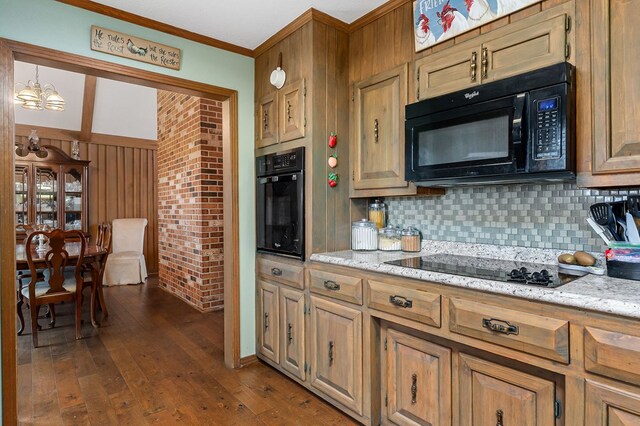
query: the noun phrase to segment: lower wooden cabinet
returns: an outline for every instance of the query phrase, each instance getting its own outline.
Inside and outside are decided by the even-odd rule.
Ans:
[[[311,314],[310,325],[310,354],[311,386],[336,401],[360,415],[363,415],[363,384],[362,329],[362,312],[312,295],[310,301]]]
[[[279,290],[278,285],[262,280],[257,280],[258,293],[257,332],[259,353],[275,363],[279,363],[279,349],[280,345],[279,338],[279,319],[278,298]]]
[[[280,316],[282,321],[281,338],[281,367],[285,370],[304,381],[306,376],[305,371],[305,344],[306,340],[305,335],[305,298],[303,292],[290,289],[285,287],[280,287]]]
[[[451,350],[433,343],[428,342],[393,329],[389,329],[386,334],[386,371],[381,371],[381,375],[386,375],[383,393],[386,400],[386,421],[400,425],[423,425],[438,426],[451,425]]]
[[[585,390],[585,418],[590,426],[636,426],[640,425],[640,393],[635,393],[616,388],[611,386],[587,380]]]
[[[548,380],[464,354],[459,354],[459,416],[461,425],[486,426],[504,425],[533,426],[550,426],[555,425],[555,383]]]

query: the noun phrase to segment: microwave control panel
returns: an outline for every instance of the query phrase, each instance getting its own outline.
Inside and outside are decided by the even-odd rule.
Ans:
[[[558,97],[535,101],[535,110],[534,114],[535,120],[534,133],[535,137],[534,142],[534,160],[542,160],[558,158],[562,157],[562,129],[560,117],[560,98]]]

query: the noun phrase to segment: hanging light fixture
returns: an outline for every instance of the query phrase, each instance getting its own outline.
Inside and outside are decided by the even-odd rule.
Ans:
[[[29,80],[26,84],[20,83],[16,83],[16,88],[14,98],[16,104],[20,104],[24,108],[32,110],[42,110],[46,109],[56,111],[64,111],[65,100],[62,98],[53,85],[48,83],[41,86],[39,82],[39,69],[36,64],[36,81]],[[23,86],[22,90],[17,90],[19,86]]]

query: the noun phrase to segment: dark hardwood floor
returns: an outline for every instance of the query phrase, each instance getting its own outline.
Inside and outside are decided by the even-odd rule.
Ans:
[[[19,424],[73,425],[135,425],[154,424],[227,425],[347,425],[355,422],[305,389],[261,362],[257,362],[239,370],[226,370],[223,360],[223,312],[202,314],[158,288],[155,279],[150,279],[147,285],[104,288],[110,315],[97,330],[90,325],[86,299],[84,312],[83,339],[76,342],[73,324],[73,306],[66,304],[57,306],[57,326],[53,329],[44,329],[38,334],[41,347],[32,349],[28,322],[23,336],[18,336],[18,406]]]

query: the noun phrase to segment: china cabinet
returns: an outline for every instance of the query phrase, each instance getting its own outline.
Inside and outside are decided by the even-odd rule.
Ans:
[[[73,159],[57,148],[52,146],[45,146],[49,154],[44,158],[40,158],[31,153],[24,157],[16,156],[15,165],[15,225],[29,224],[36,225],[47,225],[52,228],[61,228],[67,230],[79,230],[87,232],[88,228],[87,207],[87,182],[89,161],[77,160]],[[19,240],[23,239],[24,235],[16,235]]]

